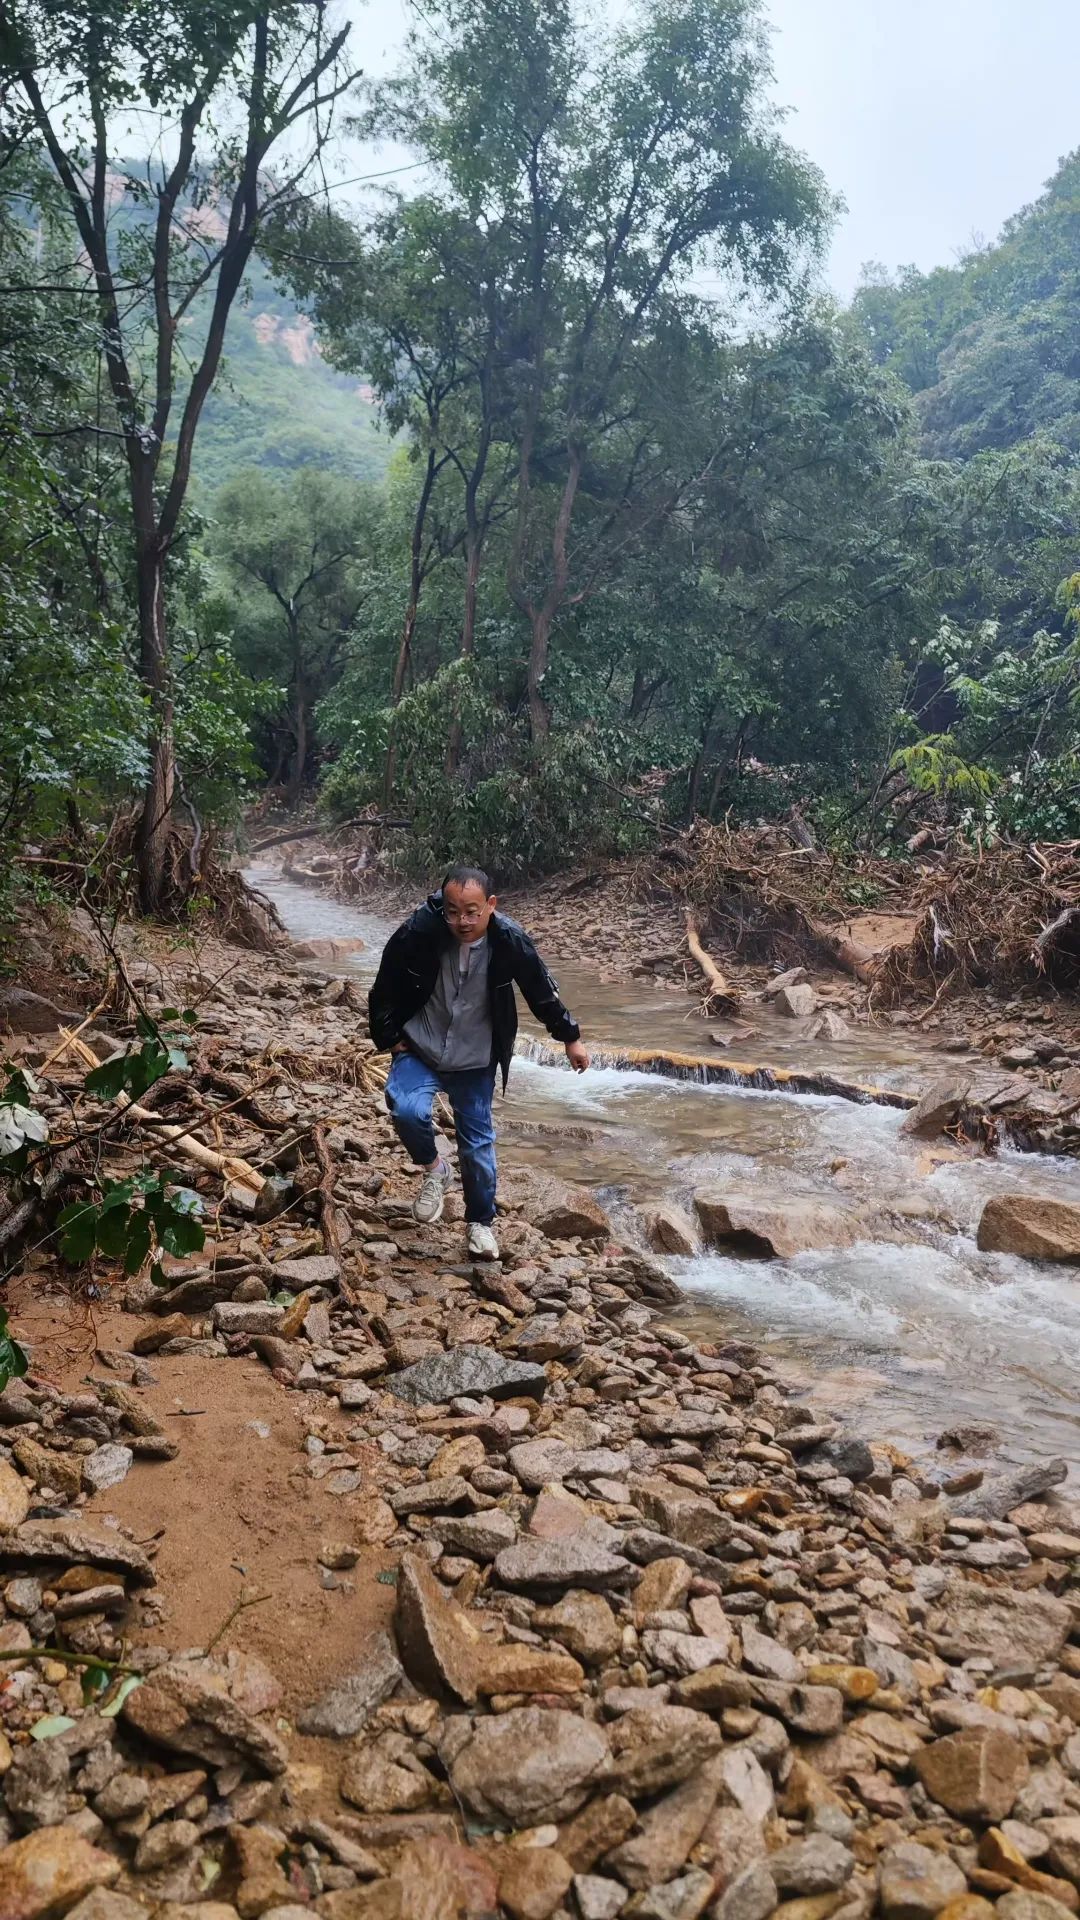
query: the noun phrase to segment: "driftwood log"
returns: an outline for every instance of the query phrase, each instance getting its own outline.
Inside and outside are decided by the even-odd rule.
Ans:
[[[686,937],[688,949],[707,982],[706,1004],[722,1003],[734,1011],[739,1007],[739,996],[703,945],[692,915],[688,913],[686,921]]]

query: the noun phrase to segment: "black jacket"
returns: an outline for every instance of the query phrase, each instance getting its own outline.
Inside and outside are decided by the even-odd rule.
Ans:
[[[443,917],[441,891],[433,894],[398,928],[387,943],[369,999],[369,1030],[378,1049],[387,1051],[403,1039],[405,1024],[423,1008],[435,990],[442,954],[455,939]],[[493,1064],[499,1066],[505,1087],[517,1029],[516,984],[532,1011],[556,1040],[566,1044],[580,1037],[580,1029],[559,997],[557,983],[540,957],[532,940],[517,922],[496,911],[489,923],[488,983],[493,1037]]]

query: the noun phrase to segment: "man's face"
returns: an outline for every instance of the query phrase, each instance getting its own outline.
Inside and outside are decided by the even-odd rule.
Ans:
[[[497,904],[495,895],[486,898],[478,882],[471,881],[464,884],[449,883],[444,890],[443,899],[444,917],[454,937],[463,945],[477,941],[486,933],[489,922]]]

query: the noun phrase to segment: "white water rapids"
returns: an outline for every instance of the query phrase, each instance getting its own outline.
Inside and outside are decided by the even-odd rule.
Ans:
[[[667,1197],[687,1204],[694,1187],[706,1184],[781,1198],[802,1195],[875,1211],[874,1236],[846,1249],[767,1261],[711,1253],[667,1263],[686,1294],[685,1322],[703,1337],[744,1336],[780,1358],[816,1404],[842,1412],[850,1425],[925,1454],[945,1426],[976,1421],[996,1427],[1004,1459],[1065,1455],[1080,1476],[1080,1273],[977,1251],[973,1234],[984,1201],[1010,1189],[1080,1201],[1080,1162],[1004,1151],[991,1158],[902,1137],[900,1111],[827,1097],[751,1091],[665,1080],[637,1071],[594,1069],[584,1076],[522,1058],[514,1064],[507,1097],[495,1104],[504,1161],[543,1167],[596,1189],[629,1235],[631,1207]],[[593,1042],[614,1048],[653,1047],[707,1053],[707,1029],[682,998],[636,981],[606,984],[584,966],[559,965],[561,990]],[[826,1068],[843,1077],[917,1089],[947,1066],[941,1054],[901,1029],[855,1030],[848,1041],[804,1045],[793,1023],[754,1013],[760,1031],[745,1051],[766,1064]],[[392,921],[259,869],[250,876],[274,901],[293,938],[364,938],[365,952],[317,968],[370,979]]]

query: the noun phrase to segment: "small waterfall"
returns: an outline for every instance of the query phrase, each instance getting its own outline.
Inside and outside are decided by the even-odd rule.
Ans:
[[[715,1060],[670,1051],[630,1049],[621,1051],[590,1047],[591,1062],[598,1068],[641,1072],[699,1085],[739,1087],[757,1091],[830,1096],[861,1104],[872,1104],[907,1110],[917,1105],[916,1095],[848,1082],[824,1072],[811,1073],[755,1064]],[[563,1064],[562,1050],[530,1036],[519,1036],[515,1050],[519,1056],[550,1067]]]

